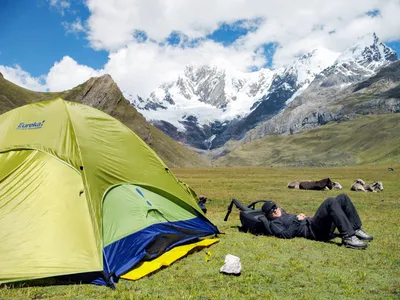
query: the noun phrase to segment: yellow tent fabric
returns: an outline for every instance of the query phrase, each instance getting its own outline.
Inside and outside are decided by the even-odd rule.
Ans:
[[[13,172],[7,168],[0,168],[0,177],[1,181],[0,194],[0,281],[12,281],[21,277],[30,278],[36,278],[75,273],[94,271],[102,268],[101,257],[97,250],[88,208],[84,194],[78,194],[83,188],[80,174],[70,167],[51,156],[36,150],[24,150],[24,151],[0,153],[0,165],[10,166],[18,166],[17,171]],[[59,197],[54,195],[64,195]]]
[[[127,273],[121,276],[121,278],[131,280],[137,280],[159,269],[164,266],[168,266],[172,264],[172,263],[188,254],[192,249],[198,248],[207,247],[219,241],[219,239],[214,238],[212,239],[205,239],[199,242],[186,245],[178,246],[167,252],[155,259],[141,263],[140,265]]]
[[[104,270],[103,249],[103,199],[110,188],[125,183],[131,183],[162,196],[186,209],[194,215],[211,224],[203,214],[189,188],[177,179],[152,149],[125,125],[103,112],[83,104],[65,101],[60,98],[31,104],[10,111],[0,116],[0,282],[4,282]]]

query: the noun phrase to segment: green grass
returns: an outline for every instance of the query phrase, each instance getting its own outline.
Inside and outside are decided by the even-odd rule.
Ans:
[[[194,253],[176,262],[171,266],[135,282],[122,280],[117,285],[116,290],[90,285],[54,285],[36,286],[29,282],[0,287],[0,299],[210,299],[396,299],[400,299],[400,201],[400,163],[385,165],[369,165],[354,167],[326,168],[234,168],[174,169],[174,175],[189,184],[197,193],[206,195],[213,200],[208,203],[208,216],[224,234],[220,234],[220,242],[208,248]],[[302,212],[312,215],[325,197],[337,195],[342,192],[347,193],[355,203],[364,225],[364,229],[376,238],[369,245],[368,250],[353,250],[339,246],[340,240],[336,239],[331,243],[324,243],[298,238],[290,240],[284,240],[272,237],[259,236],[238,232],[236,227],[239,223],[238,211],[234,209],[227,222],[223,221],[227,207],[234,196],[245,204],[258,199],[272,199],[276,201],[290,213]],[[320,179],[328,176],[343,185],[343,191],[314,191],[290,190],[285,187],[288,182],[295,179]],[[385,190],[380,193],[350,192],[349,187],[355,178],[361,178],[368,182],[379,179],[383,182]],[[239,277],[222,275],[219,271],[227,254],[231,254],[241,257],[242,273]],[[205,262],[207,251],[211,252],[210,260]],[[395,172],[388,172],[387,167],[395,167]]]
[[[214,164],[220,166],[250,166],[262,166],[266,167],[275,166],[287,167],[320,166],[341,166],[362,164],[381,163],[400,162],[400,114],[388,114],[384,115],[375,115],[361,116],[354,120],[342,122],[332,122],[323,126],[296,134],[290,135],[272,135],[244,144],[237,145],[235,149],[226,155],[216,160]]]

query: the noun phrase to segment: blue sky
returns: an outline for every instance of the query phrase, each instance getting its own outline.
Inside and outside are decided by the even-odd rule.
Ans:
[[[378,1],[374,0],[357,1],[316,2],[310,0],[292,1],[290,6],[281,1],[249,2],[245,3],[220,0],[186,1],[182,0],[171,1],[123,0],[116,1],[102,0],[0,0],[0,70],[9,80],[31,89],[56,91],[71,88],[93,76],[109,73],[124,91],[144,96],[163,82],[176,78],[187,64],[214,64],[244,72],[257,70],[263,67],[276,68],[290,64],[296,57],[317,47],[324,47],[332,51],[340,52],[351,46],[359,37],[374,31],[389,46],[400,53],[400,23],[398,16],[400,4],[397,0]]]
[[[73,57],[78,62],[89,66],[96,69],[102,68],[107,61],[108,57],[107,51],[95,51],[88,46],[88,42],[82,33],[78,34],[68,33],[67,34],[61,22],[73,22],[75,15],[70,13],[65,13],[62,15],[58,9],[50,7],[46,1],[26,0],[18,0],[8,1],[0,0],[0,20],[2,20],[2,26],[0,26],[0,64],[9,65],[19,65],[33,76],[39,76],[47,73],[54,63],[66,55]],[[74,7],[78,15],[83,19],[87,19],[89,12],[85,6],[75,1]]]

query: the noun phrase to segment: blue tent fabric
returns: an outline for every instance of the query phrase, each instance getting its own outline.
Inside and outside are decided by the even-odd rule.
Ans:
[[[217,227],[199,217],[189,220],[156,224],[143,229],[117,241],[109,245],[104,248],[104,264],[105,268],[104,273],[109,280],[104,280],[104,276],[100,276],[91,283],[101,285],[110,285],[110,279],[113,278],[117,280],[122,275],[129,271],[134,266],[142,260],[150,260],[155,258],[174,247],[199,238],[216,234],[218,231]],[[156,247],[151,246],[156,244]]]

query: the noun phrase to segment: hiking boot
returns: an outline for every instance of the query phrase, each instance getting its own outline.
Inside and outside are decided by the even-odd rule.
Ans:
[[[359,229],[355,231],[355,233],[356,237],[360,239],[361,240],[369,241],[373,240],[373,237],[365,233],[362,229]]]
[[[343,245],[348,248],[357,249],[365,249],[367,248],[367,244],[359,239],[354,235],[353,236],[347,237],[343,237],[342,242]]]

